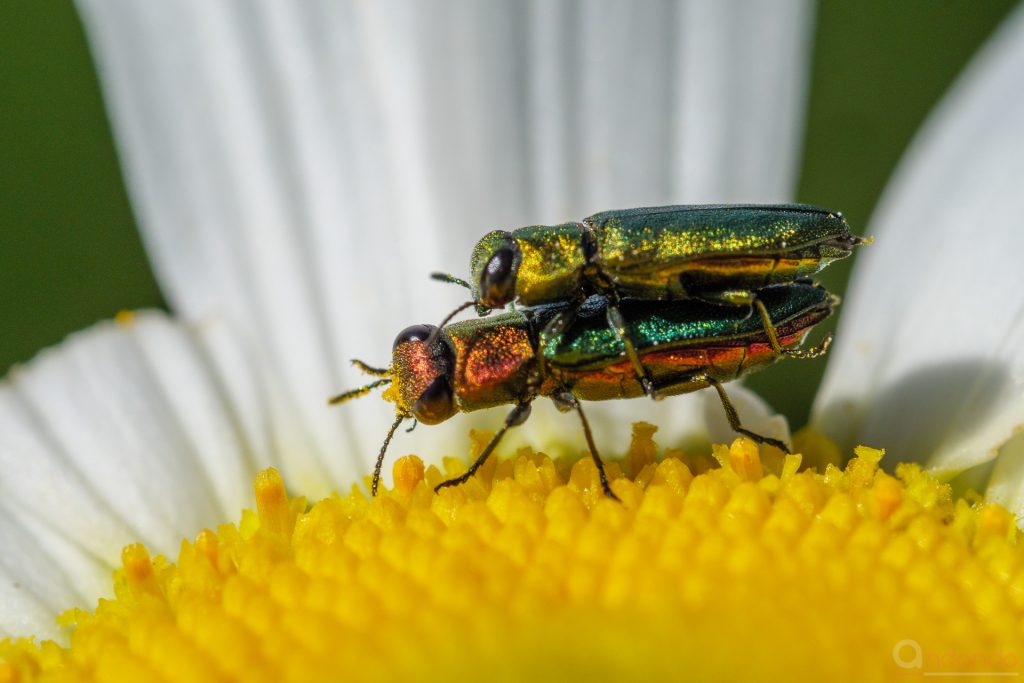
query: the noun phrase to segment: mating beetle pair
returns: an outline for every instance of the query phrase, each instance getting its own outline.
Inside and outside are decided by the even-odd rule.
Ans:
[[[711,386],[717,391],[733,429],[786,450],[784,443],[744,430],[720,383],[765,366],[784,356],[813,357],[825,352],[829,340],[809,351],[796,350],[812,327],[830,314],[836,299],[806,278],[865,241],[851,234],[842,215],[806,205],[763,206],[675,206],[603,212],[576,223],[491,232],[473,249],[470,283],[447,274],[434,277],[470,288],[474,299],[455,310],[439,327],[419,325],[405,329],[394,341],[392,365],[383,370],[355,362],[380,380],[330,399],[333,404],[364,394],[375,387],[391,383],[383,397],[396,404],[397,415],[376,461],[372,489],[375,494],[385,451],[399,425],[408,417],[433,425],[457,413],[511,403],[516,407],[464,476],[443,482],[438,488],[465,482],[490,455],[508,429],[526,420],[533,398],[548,395],[561,409],[577,411],[605,493],[614,498],[579,401],[648,396],[659,398]],[[481,315],[515,302],[526,308],[488,318],[445,325],[458,311],[474,306]]]

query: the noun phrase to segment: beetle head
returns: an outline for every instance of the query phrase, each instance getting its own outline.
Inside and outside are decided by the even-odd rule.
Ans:
[[[516,281],[521,258],[521,252],[512,234],[506,231],[495,230],[485,235],[476,245],[472,254],[470,267],[471,275],[470,281],[479,314],[484,315],[491,309],[502,308],[513,300],[516,294]]]
[[[851,234],[849,226],[842,213],[820,210],[820,219],[801,227],[806,231],[805,235],[798,232],[792,239],[793,243],[807,243],[806,256],[820,259],[826,263],[848,257],[856,246],[870,243],[871,240]]]
[[[451,379],[454,371],[454,357],[450,346],[443,333],[435,334],[437,327],[430,325],[415,325],[405,329],[398,334],[393,345],[393,362],[390,370],[393,383],[383,397],[396,403],[399,413],[409,415],[426,424],[436,424],[444,421],[457,412]]]

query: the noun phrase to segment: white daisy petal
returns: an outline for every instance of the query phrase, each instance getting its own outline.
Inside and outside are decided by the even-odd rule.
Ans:
[[[513,3],[280,1],[140,3],[133,0],[79,0],[101,74],[131,192],[155,267],[175,311],[187,317],[224,316],[242,332],[270,413],[269,461],[285,463],[286,476],[313,482],[312,496],[352,479],[371,465],[387,425],[386,409],[376,401],[360,401],[329,412],[324,397],[367,381],[346,364],[351,356],[386,365],[395,333],[408,324],[438,321],[465,293],[426,280],[433,269],[464,274],[473,242],[488,229],[578,218],[607,208],[683,201],[787,199],[792,191],[809,45],[809,3],[693,3],[541,2]],[[423,454],[436,439],[426,428],[410,439]],[[661,412],[700,414],[697,403],[679,402]]]
[[[70,578],[72,574],[88,574],[81,565],[64,566],[57,564],[54,557],[48,554],[37,536],[29,531],[8,507],[0,507],[0,568],[0,637],[16,637],[33,634],[40,638],[59,637],[56,618],[59,613],[82,602],[82,596],[73,589]]]
[[[7,534],[28,534],[26,526],[34,522],[45,530],[55,549],[61,536],[64,546],[77,545],[85,562],[62,565],[61,569],[78,588],[81,594],[99,595],[122,544],[135,540],[137,534],[131,524],[120,517],[103,495],[97,492],[71,463],[51,437],[30,405],[8,383],[0,389],[0,469],[5,473],[0,479],[0,498],[3,502],[0,524],[18,527],[19,531]],[[40,561],[34,558],[42,537],[37,533],[31,533],[32,543],[24,546],[10,536],[0,540],[0,557],[8,559],[7,573],[23,583],[38,571],[34,568]],[[24,565],[18,558],[23,554],[29,559]]]
[[[181,538],[234,517],[250,497],[249,486],[253,472],[237,418],[227,403],[202,348],[193,337],[158,313],[143,313],[126,324],[103,323],[75,335],[58,347],[46,351],[24,368],[15,369],[0,388],[0,466],[6,474],[0,481],[0,497],[10,509],[63,540],[62,557],[76,552],[104,567],[117,565],[122,545],[139,540],[161,553],[175,553]],[[60,547],[54,542],[47,545],[52,554]],[[17,551],[6,547],[3,555]],[[82,594],[93,594],[87,585]]]
[[[1024,421],[1024,358],[1019,351],[1024,341],[1024,272],[1018,255],[1024,250],[1024,196],[1019,187],[1024,174],[1024,90],[1019,86],[1024,67],[1024,8],[1018,8],[975,59],[926,124],[902,162],[877,211],[870,228],[878,242],[861,250],[826,377],[815,405],[815,425],[848,447],[856,442],[885,447],[895,458],[924,460],[936,472],[954,472],[989,459]]]
[[[814,6],[805,2],[708,2],[697,0],[685,3],[677,18],[678,86],[676,90],[675,165],[675,185],[672,190],[691,202],[774,202],[791,199],[795,191],[802,141],[806,81],[809,71]]]
[[[1024,526],[1024,431],[1016,434],[1001,448],[985,493],[987,499],[1000,504],[1004,506],[1015,514],[1019,526]]]

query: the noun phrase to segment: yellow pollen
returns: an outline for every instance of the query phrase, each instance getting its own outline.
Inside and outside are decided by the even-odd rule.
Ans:
[[[393,464],[394,487],[373,499],[359,489],[309,505],[289,496],[278,472],[267,469],[255,478],[256,511],[244,511],[239,523],[201,531],[171,562],[136,543],[125,548],[114,578],[114,599],[60,616],[68,634],[68,646],[25,638],[0,641],[0,683],[40,681],[578,680],[904,680],[958,672],[976,677],[1024,675],[1024,544],[1011,514],[999,506],[961,500],[915,465],[901,464],[893,475],[878,469],[883,451],[862,447],[843,469],[834,446],[815,434],[797,435],[804,453],[790,456],[744,439],[713,447],[711,456],[657,449],[651,425],[637,424],[627,457],[607,465],[619,503],[604,497],[591,459],[551,458],[525,448],[508,460],[493,459],[464,485],[433,492],[434,485],[465,470],[467,462],[451,459],[442,471],[410,455]],[[474,432],[476,449],[490,436]]]

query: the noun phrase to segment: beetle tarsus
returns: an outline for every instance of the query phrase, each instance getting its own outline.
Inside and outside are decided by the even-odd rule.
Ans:
[[[814,359],[825,355],[830,347],[833,340],[833,336],[830,332],[818,345],[805,350],[787,350],[785,354],[789,357],[803,359]]]

